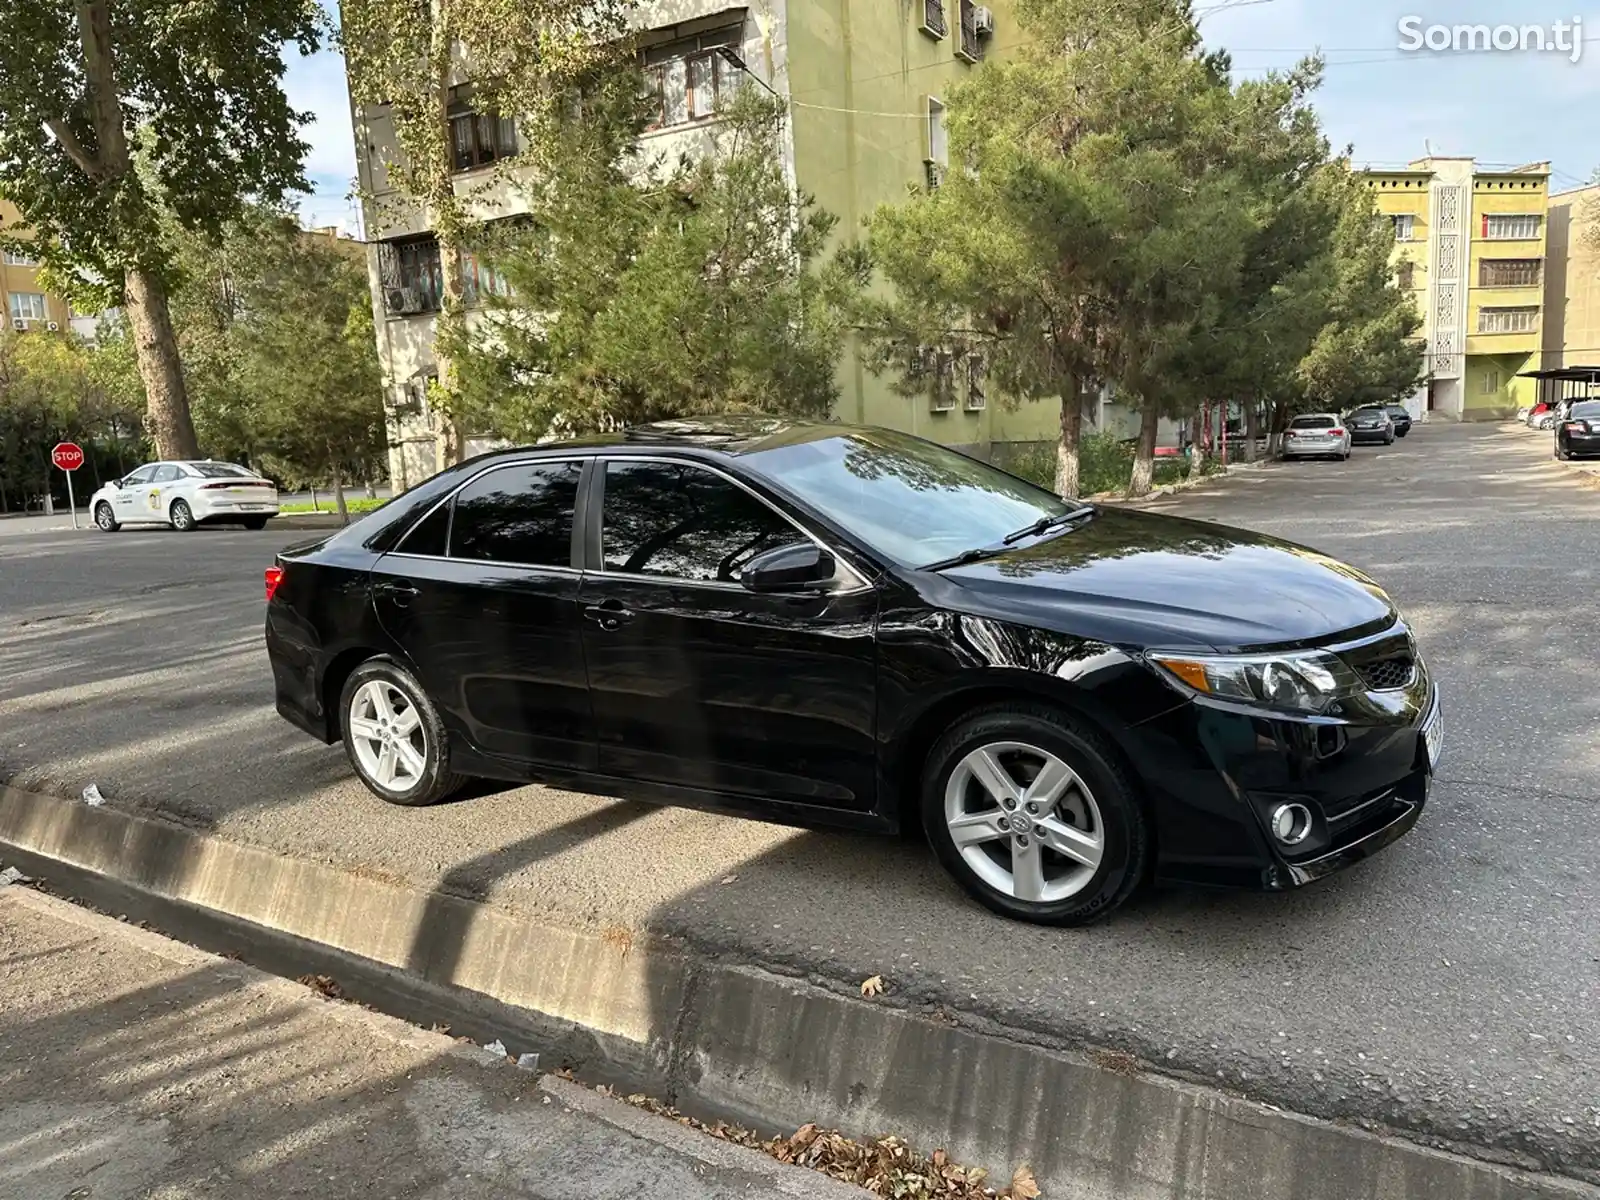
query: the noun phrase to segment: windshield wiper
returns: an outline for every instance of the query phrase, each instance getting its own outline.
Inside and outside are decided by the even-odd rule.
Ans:
[[[1005,546],[993,546],[966,550],[957,555],[922,566],[918,570],[928,572],[936,572],[994,557],[1004,553]]]
[[[1055,528],[1096,512],[1094,505],[1084,505],[1067,513],[1051,517],[1043,517],[1033,524],[1008,535],[1002,541],[1002,546],[1010,546],[1030,537],[1041,536]]]

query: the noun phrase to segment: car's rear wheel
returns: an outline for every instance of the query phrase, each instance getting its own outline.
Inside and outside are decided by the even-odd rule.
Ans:
[[[265,529],[268,522],[268,517],[246,517],[241,522],[245,529],[253,531],[259,531]]]
[[[932,749],[923,775],[923,823],[938,857],[967,891],[993,911],[1019,920],[1058,925],[1081,925],[1105,916],[1125,902],[1142,883],[1150,839],[1144,811],[1113,750],[1098,733],[1059,710],[1019,701],[981,709],[953,725]]]
[[[1558,437],[1555,448],[1555,457],[1559,460],[1566,461],[1572,457],[1569,448],[1561,442]]]
[[[105,532],[117,532],[120,528],[120,524],[116,521],[113,510],[110,504],[102,501],[95,506],[94,516],[95,522],[98,528]]]
[[[460,788],[465,779],[450,771],[448,738],[439,715],[417,680],[400,664],[389,658],[374,658],[358,667],[345,683],[341,697],[341,724],[347,755],[364,784],[379,797],[396,805],[423,806],[438,803]]]
[[[170,509],[169,517],[172,527],[179,532],[191,532],[197,528],[197,523],[189,506],[186,501],[180,499],[174,501]]]

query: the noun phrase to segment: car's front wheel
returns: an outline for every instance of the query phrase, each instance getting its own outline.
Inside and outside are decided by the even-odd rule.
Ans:
[[[952,725],[931,751],[923,777],[922,812],[925,828],[938,857],[967,891],[992,910],[1015,919],[1054,925],[1081,925],[1108,915],[1128,899],[1143,881],[1150,838],[1146,817],[1133,786],[1113,750],[1098,733],[1062,711],[1043,705],[1019,701],[985,708]]]
[[[105,532],[111,533],[120,530],[120,525],[116,520],[112,507],[109,503],[102,501],[96,505],[94,512],[94,519],[98,528]]]
[[[342,689],[340,714],[343,738],[350,762],[368,788],[384,800],[397,805],[424,806],[436,803],[459,789],[464,780],[450,771],[448,738],[440,717],[418,681],[400,663],[382,656],[365,662],[352,673]]]

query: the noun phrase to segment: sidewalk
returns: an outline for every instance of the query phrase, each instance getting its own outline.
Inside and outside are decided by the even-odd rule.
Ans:
[[[848,1200],[862,1191],[704,1136],[552,1076],[536,1077],[440,1034],[432,1034],[18,886],[0,886],[0,1200],[195,1200],[199,1198],[449,1200],[494,1196],[498,1200],[729,1200],[754,1196]]]

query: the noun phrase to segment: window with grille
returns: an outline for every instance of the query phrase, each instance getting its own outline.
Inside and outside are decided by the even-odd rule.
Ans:
[[[1414,240],[1415,218],[1413,214],[1398,214],[1391,217],[1396,242],[1408,242]]]
[[[986,408],[987,363],[983,355],[971,353],[966,360],[967,388],[966,409],[974,411]]]
[[[1485,214],[1482,219],[1482,237],[1489,240],[1535,240],[1539,237],[1541,218],[1537,215],[1511,215]]]
[[[957,407],[955,373],[956,355],[949,351],[941,350],[934,353],[933,365],[932,410],[938,412],[950,411]]]
[[[666,128],[711,118],[735,95],[742,81],[741,67],[720,52],[724,48],[737,49],[743,42],[743,25],[735,24],[692,37],[646,47],[641,54],[647,91],[653,110],[650,128]]]
[[[1480,287],[1528,287],[1537,286],[1541,283],[1542,261],[1537,259],[1523,260],[1483,260],[1480,264]]]
[[[491,113],[480,113],[462,98],[451,104],[449,112],[450,140],[454,171],[459,173],[488,165],[518,153],[518,143],[515,125],[511,119]]]
[[[1488,395],[1497,393],[1500,389],[1500,376],[1498,371],[1489,371],[1483,376],[1481,386],[1482,394]]]
[[[936,38],[942,38],[946,35],[947,29],[943,0],[923,0],[923,31]]]
[[[1486,308],[1479,311],[1478,332],[1485,334],[1500,334],[1533,332],[1537,327],[1539,310],[1536,306],[1509,308]]]
[[[970,62],[977,62],[981,56],[981,51],[977,26],[977,6],[973,0],[959,0],[960,44],[958,55]]]
[[[386,311],[390,315],[407,315],[436,311],[441,307],[443,294],[443,278],[439,245],[435,236],[429,236],[379,244],[379,271]]]

